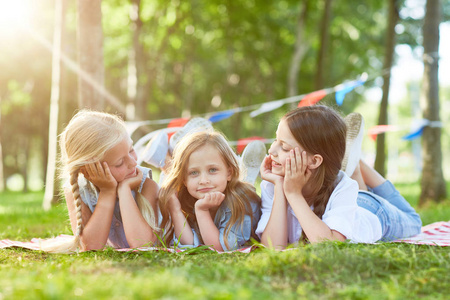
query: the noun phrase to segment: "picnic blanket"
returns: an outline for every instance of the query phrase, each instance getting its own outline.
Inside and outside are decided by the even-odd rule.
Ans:
[[[448,222],[436,222],[422,227],[422,232],[419,234],[409,238],[395,240],[392,242],[400,243],[404,243],[424,245],[441,246],[450,246],[450,221]],[[0,249],[11,247],[19,247],[34,250],[40,250],[40,243],[44,239],[34,238],[30,242],[13,241],[8,239],[0,240]],[[165,251],[174,253],[177,252],[190,251],[185,249],[180,249],[157,247],[141,247],[139,248],[135,248],[115,249],[118,251]],[[231,253],[236,252],[245,253],[249,253],[259,246],[251,246],[228,252],[220,252],[211,247],[199,246],[218,253]],[[68,235],[59,235],[53,239],[70,239],[74,236]]]

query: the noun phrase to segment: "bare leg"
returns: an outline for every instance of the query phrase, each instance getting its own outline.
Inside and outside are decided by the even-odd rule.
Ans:
[[[358,163],[351,177],[353,179],[357,182],[359,186],[359,190],[363,190],[367,191],[368,189],[366,185],[363,177],[361,172],[361,168],[360,166],[362,161],[360,161],[359,165]]]
[[[363,161],[361,159],[359,166],[360,172],[362,177],[365,184],[366,185],[371,188],[374,188],[380,185],[386,181],[386,179],[382,176],[374,169]]]

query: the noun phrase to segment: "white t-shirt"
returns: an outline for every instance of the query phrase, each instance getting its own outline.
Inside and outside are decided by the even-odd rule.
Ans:
[[[338,183],[330,197],[321,220],[331,229],[339,232],[352,242],[357,243],[372,243],[382,238],[382,231],[381,224],[377,216],[365,209],[357,206],[358,186],[357,182],[347,176],[344,172],[340,171],[337,179]],[[260,237],[268,223],[273,205],[274,191],[274,184],[263,180],[261,183],[262,214],[255,233]],[[297,243],[301,236],[302,228],[291,207],[288,204],[287,215],[288,243]]]

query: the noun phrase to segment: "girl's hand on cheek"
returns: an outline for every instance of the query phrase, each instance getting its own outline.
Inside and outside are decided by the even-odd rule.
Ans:
[[[142,171],[138,168],[136,168],[136,175],[133,177],[127,178],[123,180],[123,181],[119,183],[119,187],[124,186],[128,186],[130,190],[132,190],[139,187],[143,177],[143,175]]]
[[[274,184],[278,180],[283,180],[283,177],[279,175],[272,173],[272,160],[270,155],[269,155],[265,157],[261,165],[260,170],[261,178]]]
[[[195,204],[195,210],[200,210],[207,211],[210,209],[214,208],[219,207],[225,198],[224,194],[220,192],[214,192],[206,194],[204,198],[198,200]]]
[[[306,151],[300,152],[299,148],[295,148],[295,150],[290,150],[290,157],[286,160],[285,171],[285,175],[283,188],[286,195],[291,194],[302,194],[302,189],[307,183],[312,173],[310,169],[308,169],[307,159],[307,155]]]
[[[106,162],[101,163],[97,162],[95,163],[88,164],[81,168],[81,172],[82,172],[86,179],[93,183],[100,191],[105,190],[116,190],[118,183],[112,175],[110,170]]]

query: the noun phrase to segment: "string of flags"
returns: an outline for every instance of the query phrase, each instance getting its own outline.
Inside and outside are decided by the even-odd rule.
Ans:
[[[357,87],[363,85],[368,79],[367,73],[364,73],[355,80],[345,82],[330,88],[323,89],[300,95],[285,98],[248,106],[240,107],[212,113],[208,113],[196,116],[207,119],[210,123],[215,123],[229,118],[235,114],[240,112],[251,111],[249,115],[252,119],[257,116],[277,109],[288,103],[298,102],[298,107],[314,105],[331,93],[335,93],[335,101],[340,107],[343,103],[346,95]],[[126,122],[127,130],[130,135],[138,128],[145,125],[162,125],[167,124],[167,128],[160,129],[149,133],[140,139],[135,145],[135,149],[143,149],[148,142],[161,131],[166,132],[169,137],[184,126],[191,118],[169,118],[165,119],[142,121]],[[421,136],[425,127],[442,127],[442,122],[423,119],[414,121],[407,134],[402,137],[403,140],[412,140]],[[406,130],[406,128],[394,125],[377,125],[368,129],[368,134],[374,141],[378,135],[382,133]],[[272,143],[274,139],[268,139],[261,137],[254,136],[240,139],[236,141],[230,141],[229,144],[236,147],[236,152],[240,154],[248,143],[254,140],[260,140],[267,144]]]
[[[346,94],[347,94],[357,87],[364,84],[368,79],[367,73],[363,73],[355,80],[349,81],[330,88],[326,88],[308,93],[276,100],[270,101],[264,103],[230,109],[216,112],[197,115],[197,117],[203,117],[214,123],[227,119],[237,113],[248,111],[250,111],[250,117],[253,118],[264,113],[272,111],[281,107],[286,104],[297,102],[299,107],[313,105],[323,99],[326,95],[335,93],[335,98],[337,105],[342,106]],[[127,122],[127,129],[130,135],[138,128],[145,125],[158,125],[169,124],[168,127],[177,127],[171,125],[174,124],[183,126],[189,119],[183,118],[168,118],[170,119],[165,119],[141,121]]]
[[[432,121],[424,119],[414,121],[409,130],[407,134],[401,138],[406,141],[413,140],[422,136],[425,127],[438,127],[442,128],[443,124],[439,121]],[[389,132],[402,131],[406,130],[409,128],[393,125],[377,125],[368,129],[367,133],[371,139],[375,141],[378,134]],[[271,144],[274,140],[255,136],[256,137],[251,137],[240,139],[236,141],[231,141],[228,143],[232,146],[236,146],[236,153],[240,154],[248,143],[254,140],[260,140],[267,144]]]
[[[424,128],[428,126],[429,127],[436,128],[438,127],[442,129],[443,125],[441,121],[432,121],[425,119],[421,119],[419,120],[415,120],[412,125],[408,133],[401,138],[404,140],[412,140],[422,136]],[[377,125],[369,128],[368,133],[372,140],[376,140],[377,135],[387,132],[393,132],[398,131],[405,130],[405,128],[394,125]]]

